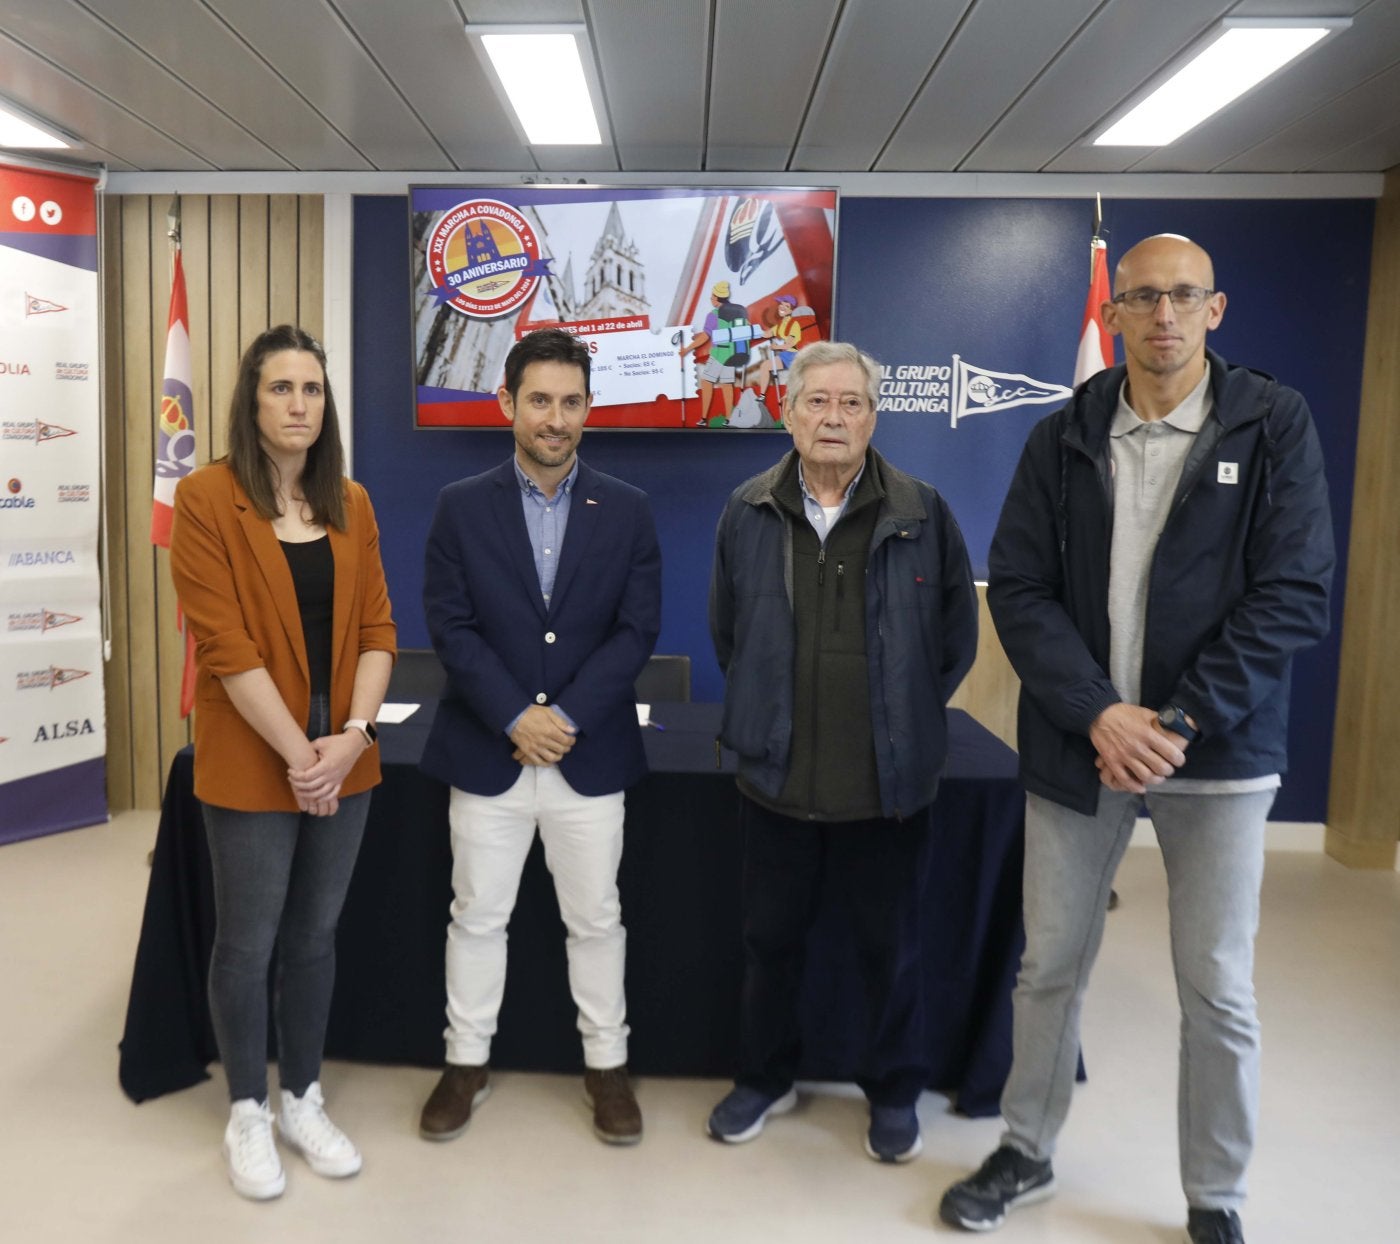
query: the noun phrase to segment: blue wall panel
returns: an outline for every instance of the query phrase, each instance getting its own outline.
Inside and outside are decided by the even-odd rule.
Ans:
[[[1090,207],[1065,200],[846,199],[841,208],[835,333],[860,344],[894,371],[901,366],[951,374],[955,355],[976,370],[1022,375],[1041,385],[1069,385],[1087,285]],[[1309,397],[1327,458],[1344,574],[1359,399],[1373,206],[1371,201],[1128,201],[1106,203],[1111,264],[1132,241],[1159,231],[1185,232],[1215,256],[1217,284],[1231,300],[1211,345],[1226,357],[1271,372]],[[508,432],[414,431],[412,424],[407,206],[401,197],[360,197],[355,200],[354,462],[378,509],[391,594],[404,646],[427,646],[421,605],[422,551],[436,493],[445,483],[495,466],[512,450]],[[664,620],[658,651],[690,653],[696,698],[717,699],[723,690],[706,631],[706,593],[714,524],[732,486],[773,462],[788,445],[784,433],[586,433],[583,453],[593,465],[644,487],[651,495],[664,555]],[[953,419],[934,383],[928,413],[882,412],[874,442],[893,462],[935,483],[959,516],[979,575],[1008,480],[1026,432],[1056,404],[1020,406]],[[1325,814],[1343,594],[1334,594],[1334,634],[1298,661],[1293,699],[1292,770],[1273,812],[1281,820],[1322,820]]]

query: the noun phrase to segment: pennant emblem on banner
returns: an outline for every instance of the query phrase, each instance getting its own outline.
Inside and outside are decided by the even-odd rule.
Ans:
[[[36,431],[35,438],[36,442],[41,442],[76,435],[74,430],[36,420]]]
[[[959,420],[970,415],[998,412],[1021,406],[1061,402],[1072,394],[1072,390],[1066,386],[1038,380],[1023,374],[994,371],[968,363],[955,353],[953,359],[951,426],[956,428]]]
[[[67,311],[69,308],[52,301],[37,297],[26,292],[25,297],[25,312],[26,318],[33,316]]]

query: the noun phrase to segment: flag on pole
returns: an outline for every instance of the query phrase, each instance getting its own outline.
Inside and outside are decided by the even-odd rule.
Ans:
[[[1076,387],[1091,376],[1114,364],[1113,342],[1103,323],[1101,307],[1111,297],[1107,270],[1106,243],[1100,236],[1096,233],[1091,242],[1091,276],[1072,381]]]
[[[187,300],[180,248],[177,243],[174,248],[173,271],[162,392],[157,418],[157,440],[151,538],[154,544],[169,548],[175,489],[179,481],[193,469],[195,447],[194,440]]]
[[[1106,242],[1103,237],[1101,196],[1096,193],[1093,232],[1091,239],[1091,261],[1090,282],[1082,324],[1072,384],[1076,387],[1089,378],[1114,364],[1113,340],[1103,324],[1101,307],[1110,297],[1110,287],[1107,270]]]
[[[173,265],[162,393],[157,415],[157,439],[151,537],[153,544],[169,549],[176,485],[195,465],[195,456],[187,298],[177,224],[172,230]],[[194,702],[194,639],[177,604],[177,623],[185,641],[180,710],[182,717],[188,717]]]

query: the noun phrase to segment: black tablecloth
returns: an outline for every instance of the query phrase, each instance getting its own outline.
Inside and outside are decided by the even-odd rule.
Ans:
[[[737,802],[731,755],[716,769],[716,704],[657,704],[651,714],[665,729],[645,731],[652,773],[626,795],[625,842],[619,882],[628,937],[627,992],[631,1069],[641,1075],[731,1076],[735,1070],[741,971]],[[1015,754],[963,712],[950,713],[951,755],[935,808],[936,845],[926,883],[923,926],[932,1087],[952,1094],[968,1115],[993,1115],[1011,1057],[1010,995],[1019,959],[1023,797],[1017,784]],[[373,794],[363,845],[339,927],[337,983],[325,1050],[330,1058],[439,1067],[443,1061],[445,931],[451,894],[447,788],[416,769],[434,706],[426,705],[407,724],[380,727],[384,780]],[[207,847],[193,785],[193,755],[187,747],[174,759],[166,788],[121,1048],[120,1081],[136,1102],[198,1083],[217,1054],[204,992],[215,919]],[[563,928],[538,840],[528,861],[510,928],[508,980],[491,1062],[501,1068],[572,1072],[582,1062],[566,975]],[[861,1060],[864,1003],[855,958],[838,901],[830,905],[814,933],[804,989],[804,1079],[850,1080]]]

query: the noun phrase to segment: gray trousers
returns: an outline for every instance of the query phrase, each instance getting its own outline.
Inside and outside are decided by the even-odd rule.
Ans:
[[[1178,1109],[1181,1179],[1188,1203],[1197,1208],[1238,1208],[1244,1200],[1246,1168],[1252,1151],[1258,1111],[1259,1031],[1253,985],[1253,950],[1258,925],[1265,825],[1275,790],[1242,794],[1216,795],[1148,793],[1146,801],[1160,844],[1168,878],[1171,949],[1181,1010]],[[1111,883],[1131,836],[1142,797],[1101,789],[1097,816],[1087,817],[1032,794],[1027,799],[1024,903],[1027,944],[1013,1000],[1013,1066],[1000,1104],[1008,1129],[1003,1142],[1036,1159],[1049,1159],[1069,1110],[1079,1051],[1082,1001],[1101,941]]]

